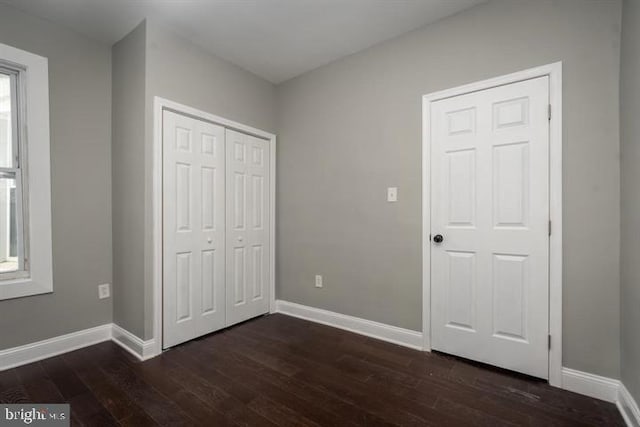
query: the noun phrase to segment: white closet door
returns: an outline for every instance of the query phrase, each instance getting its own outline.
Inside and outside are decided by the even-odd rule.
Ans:
[[[432,254],[431,263],[432,297],[432,348],[542,378],[548,378],[549,236],[549,125],[548,121],[549,85],[547,76],[446,99],[432,104],[431,150],[432,196]]]
[[[265,140],[228,129],[226,133],[227,170],[226,174],[227,204],[227,289],[226,324],[231,325],[268,312],[269,304],[270,251],[269,221],[269,142]]]
[[[225,184],[225,131],[223,127],[171,112],[165,111],[163,115],[163,320],[163,348],[169,347],[224,327],[225,323]]]

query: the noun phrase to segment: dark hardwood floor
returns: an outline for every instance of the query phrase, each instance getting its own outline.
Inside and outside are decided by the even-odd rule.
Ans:
[[[615,405],[551,387],[540,381],[435,353],[424,353],[332,328],[281,315],[262,317],[174,348],[149,361],[141,362],[113,343],[108,342],[0,373],[0,402],[71,403],[73,425],[97,426],[102,425],[144,426],[148,425],[267,426],[379,426],[385,425],[480,426],[522,425],[531,426],[624,426]]]

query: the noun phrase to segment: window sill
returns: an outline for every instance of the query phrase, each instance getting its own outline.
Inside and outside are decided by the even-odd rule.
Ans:
[[[24,279],[5,280],[0,282],[0,301],[30,296],[52,293],[53,290],[52,283],[44,283],[36,281],[31,278]]]

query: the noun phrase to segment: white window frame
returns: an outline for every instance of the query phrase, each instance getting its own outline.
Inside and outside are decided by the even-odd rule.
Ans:
[[[53,292],[52,257],[50,151],[49,109],[48,66],[47,58],[0,43],[0,64],[17,71],[18,126],[17,133],[20,143],[20,164],[23,180],[23,188],[28,189],[24,195],[22,218],[27,219],[23,227],[25,263],[27,267],[15,275],[0,275],[0,300],[15,298]]]
[[[22,164],[22,157],[27,147],[22,146],[25,136],[19,124],[24,120],[25,114],[23,107],[24,102],[22,88],[23,69],[17,65],[0,59],[0,74],[9,76],[11,83],[11,110],[12,158],[9,166],[0,167],[0,174],[7,172],[15,174],[16,188],[16,212],[17,228],[19,232],[17,244],[18,248],[18,270],[0,273],[0,282],[12,279],[29,278],[28,257],[28,224],[24,224],[24,220],[28,211],[28,185],[26,163]]]

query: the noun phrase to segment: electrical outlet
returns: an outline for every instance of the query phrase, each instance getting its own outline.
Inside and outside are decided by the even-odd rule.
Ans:
[[[316,275],[315,278],[315,287],[320,288],[324,287],[323,286],[323,279],[322,275]]]
[[[105,299],[110,297],[110,286],[107,282],[107,284],[102,284],[98,286],[98,293],[99,299]]]
[[[387,201],[390,202],[397,202],[398,198],[398,188],[396,187],[389,187],[387,190]]]

